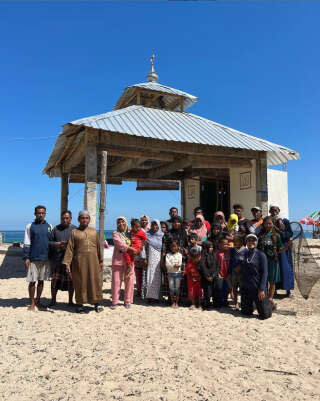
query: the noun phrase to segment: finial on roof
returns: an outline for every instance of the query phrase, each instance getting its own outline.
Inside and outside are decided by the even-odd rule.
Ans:
[[[154,67],[154,62],[155,56],[154,53],[150,59],[151,65],[151,70],[148,74],[147,79],[148,82],[158,82],[158,74],[155,72]]]

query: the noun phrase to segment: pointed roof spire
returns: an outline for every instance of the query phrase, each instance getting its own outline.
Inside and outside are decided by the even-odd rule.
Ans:
[[[154,62],[155,56],[154,53],[150,59],[151,65],[151,70],[148,74],[147,79],[148,82],[158,82],[158,78],[159,78],[157,73],[155,72],[154,67]]]

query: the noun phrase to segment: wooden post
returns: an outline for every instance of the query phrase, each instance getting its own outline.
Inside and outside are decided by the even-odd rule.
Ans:
[[[263,216],[267,216],[268,214],[268,194],[267,171],[267,160],[265,156],[263,157],[259,157],[256,161],[256,195],[257,205],[261,207]]]
[[[99,212],[100,210],[99,221],[99,231],[100,245],[102,254],[102,258],[103,260],[104,246],[104,226],[105,218],[106,196],[106,183],[107,161],[107,151],[102,151],[101,168],[101,174],[100,172],[101,178],[100,200],[100,205]]]
[[[97,209],[96,205],[97,199],[97,151],[95,143],[86,143],[85,162],[85,183],[84,204],[84,208],[89,211],[90,215],[90,227],[97,229],[96,228],[96,219]]]
[[[68,205],[69,185],[69,179],[68,174],[64,173],[63,173],[61,175],[61,191],[60,210],[60,214],[64,211],[68,209]]]
[[[182,180],[180,181],[181,189],[181,212],[180,214],[183,219],[187,218],[186,217],[186,197],[185,188],[185,184],[184,180]]]

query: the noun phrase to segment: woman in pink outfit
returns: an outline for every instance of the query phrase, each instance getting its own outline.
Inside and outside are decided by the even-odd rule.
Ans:
[[[117,230],[113,232],[114,251],[112,261],[112,285],[111,289],[112,293],[112,304],[111,309],[115,309],[117,307],[119,299],[122,282],[124,281],[125,288],[124,303],[125,307],[129,308],[133,301],[134,285],[134,275],[125,276],[125,273],[127,265],[124,256],[127,251],[132,252],[135,256],[136,250],[131,247],[130,234],[126,218],[122,216],[117,218]]]

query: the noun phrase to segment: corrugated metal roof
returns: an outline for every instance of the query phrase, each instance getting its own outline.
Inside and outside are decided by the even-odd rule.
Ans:
[[[125,99],[129,99],[134,93],[138,88],[145,89],[149,91],[160,92],[164,93],[163,99],[165,103],[168,107],[175,101],[174,96],[177,95],[184,97],[184,108],[185,110],[192,105],[198,101],[197,97],[187,93],[180,90],[165,86],[156,82],[144,82],[146,83],[141,83],[130,86],[126,88],[114,107],[114,110],[117,110],[121,105]],[[179,105],[174,109],[179,111]]]
[[[170,111],[139,106],[130,106],[125,108],[90,117],[77,120],[70,123],[76,125],[84,125],[90,127],[141,137],[172,141],[227,147],[239,149],[246,149],[267,152],[268,165],[275,165],[284,163],[290,160],[299,160],[299,154],[292,150],[282,146],[244,133],[193,114]]]

